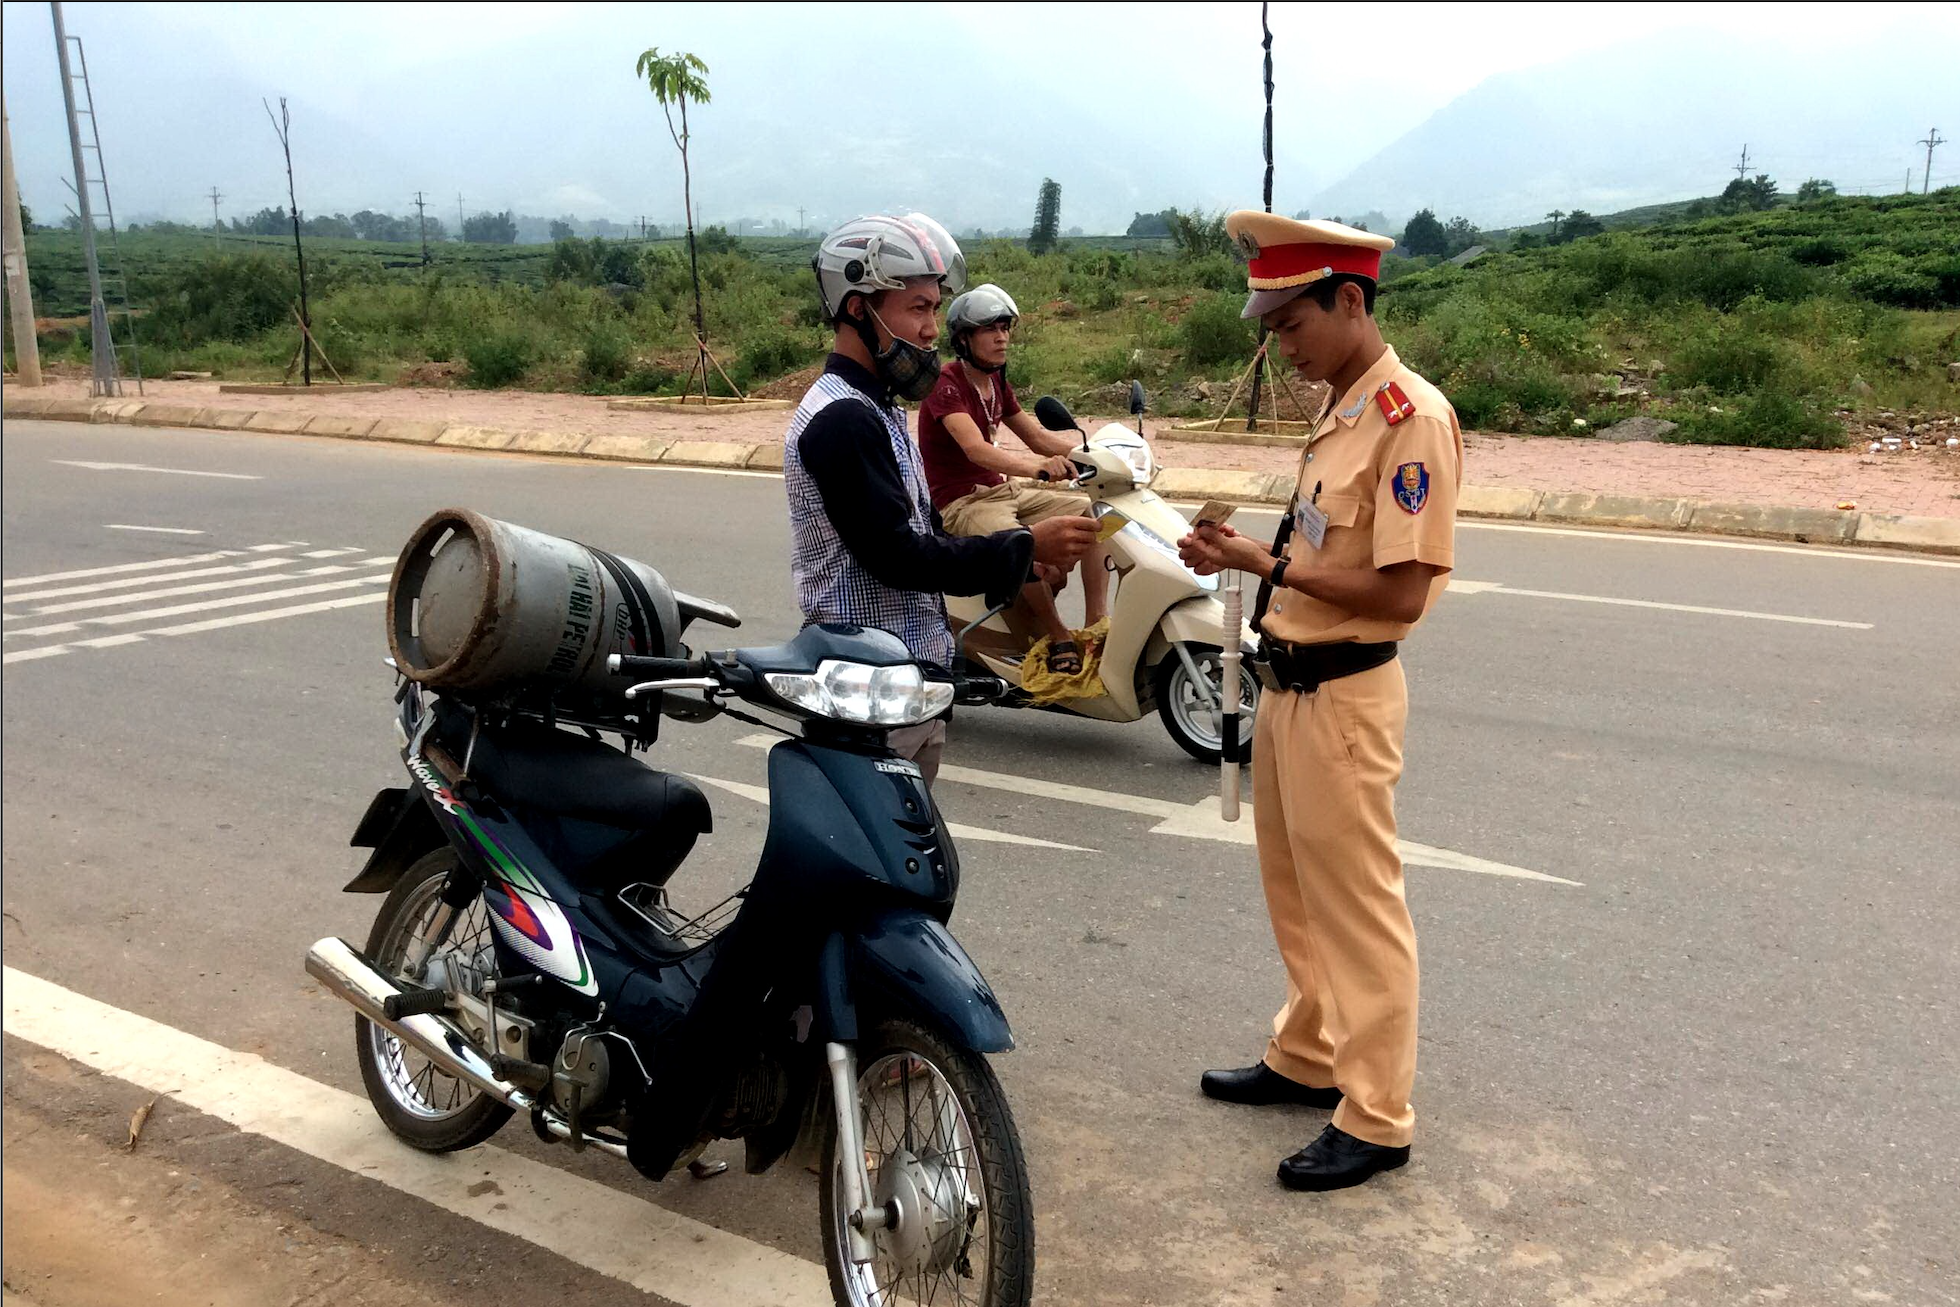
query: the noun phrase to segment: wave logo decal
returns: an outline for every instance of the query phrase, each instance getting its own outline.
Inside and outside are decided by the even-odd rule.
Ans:
[[[515,951],[540,972],[557,979],[586,995],[597,996],[598,988],[581,942],[563,911],[528,870],[466,811],[459,813],[460,824],[492,863],[497,877],[485,887],[486,899],[492,909],[492,924]]]

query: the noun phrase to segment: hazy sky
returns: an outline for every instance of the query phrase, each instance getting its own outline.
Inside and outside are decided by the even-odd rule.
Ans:
[[[1171,203],[1256,203],[1260,172],[1257,4],[1125,5],[67,4],[67,30],[86,41],[118,212],[209,219],[208,188],[219,186],[229,215],[285,201],[275,142],[257,100],[264,94],[292,97],[301,207],[314,214],[369,206],[401,212],[419,187],[452,223],[459,189],[469,208],[675,222],[681,214],[674,154],[651,98],[631,78],[632,57],[646,45],[692,50],[708,61],[716,100],[697,114],[697,207],[707,221],[787,215],[807,204],[811,223],[864,209],[916,203],[957,225],[1025,222],[1042,175],[1064,179],[1064,224],[1119,229],[1131,211]],[[1486,78],[1673,31],[1700,48],[1733,44],[1739,60],[1772,59],[1781,45],[1830,50],[1851,10],[1837,5],[1274,4],[1280,208],[1295,208]],[[5,4],[5,84],[24,196],[39,214],[60,215],[69,168],[47,5]],[[1902,60],[1960,52],[1960,5],[1858,5],[1860,32],[1896,30]],[[1960,137],[1959,93],[1948,132]]]

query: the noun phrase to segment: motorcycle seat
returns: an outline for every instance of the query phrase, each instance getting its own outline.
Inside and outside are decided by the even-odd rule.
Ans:
[[[469,764],[469,777],[500,803],[626,830],[653,832],[688,841],[712,829],[712,813],[705,795],[691,779],[649,767],[614,746],[539,723],[518,721],[498,729],[479,732]],[[445,742],[459,761],[469,752],[467,723],[459,733],[444,729]]]

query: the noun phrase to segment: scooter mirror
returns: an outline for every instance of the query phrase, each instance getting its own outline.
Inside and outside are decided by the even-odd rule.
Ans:
[[[1054,396],[1043,396],[1037,400],[1034,410],[1038,421],[1045,429],[1057,432],[1079,430],[1079,426],[1066,405]]]
[[[1144,390],[1139,381],[1133,380],[1130,387],[1129,406],[1129,412],[1133,415],[1142,415],[1146,410],[1146,398]]]

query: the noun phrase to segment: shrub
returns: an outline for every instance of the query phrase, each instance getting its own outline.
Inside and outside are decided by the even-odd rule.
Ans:
[[[1731,394],[1758,390],[1777,381],[1790,370],[1793,360],[1789,347],[1774,339],[1750,331],[1736,324],[1725,329],[1702,332],[1689,340],[1676,351],[1668,373],[1669,380],[1679,386],[1702,386],[1721,393]]]
[[[1256,344],[1252,324],[1240,317],[1242,303],[1237,297],[1225,294],[1199,296],[1178,325],[1178,343],[1189,366],[1202,369],[1226,362],[1248,360]]]
[[[818,352],[807,333],[780,329],[755,336],[743,343],[734,372],[735,377],[745,388],[754,383],[766,382],[787,374],[813,360]]]
[[[1766,389],[1739,401],[1679,415],[1679,428],[1664,438],[1675,443],[1741,445],[1769,448],[1800,449],[1836,448],[1846,443],[1842,427],[1811,400],[1779,389]]]
[[[632,363],[632,340],[625,328],[616,322],[598,320],[587,329],[580,355],[580,375],[588,385],[611,385],[625,377]]]
[[[468,365],[468,385],[479,388],[493,388],[512,385],[523,377],[534,361],[532,337],[519,331],[508,329],[495,329],[468,340],[462,350]]]

